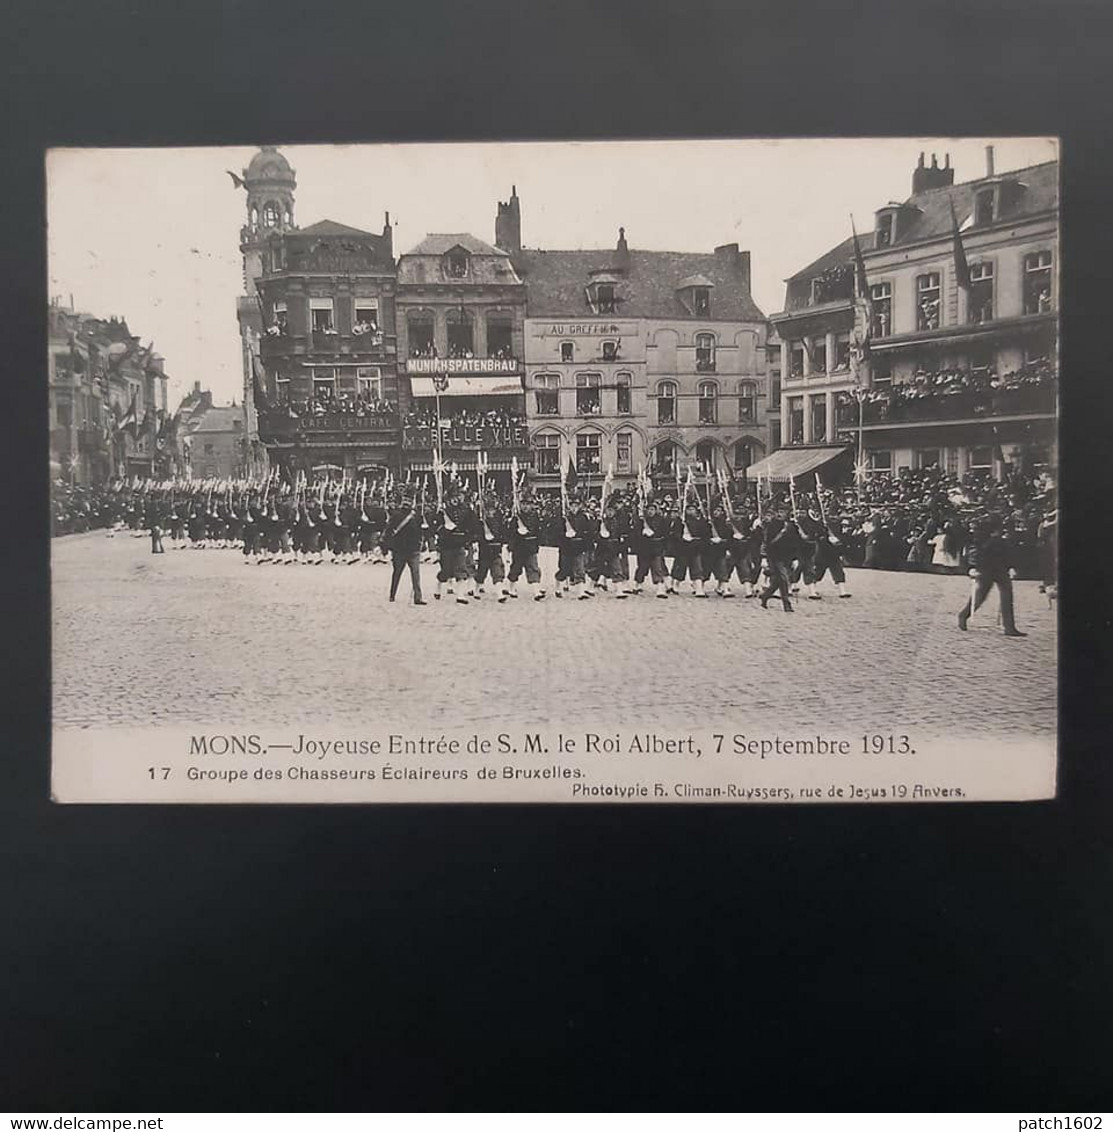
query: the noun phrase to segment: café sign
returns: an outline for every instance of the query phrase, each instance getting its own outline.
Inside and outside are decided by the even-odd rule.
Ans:
[[[496,449],[524,448],[528,447],[528,430],[526,425],[446,425],[438,429],[431,427],[406,427],[403,432],[403,444],[404,448],[429,449],[438,445],[442,452],[454,449]]]

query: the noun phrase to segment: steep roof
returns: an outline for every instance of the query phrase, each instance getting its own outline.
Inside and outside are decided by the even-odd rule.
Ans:
[[[506,252],[470,234],[471,233],[430,233],[405,255],[443,255],[456,246],[460,246],[472,255],[491,256],[510,258]]]
[[[835,268],[852,264],[854,257],[854,239],[853,234],[786,279],[785,311],[794,311],[803,309],[812,305],[812,280]],[[870,252],[874,245],[874,232],[865,232],[857,235],[863,254]]]
[[[624,256],[615,249],[556,251],[526,249],[513,258],[527,286],[527,315],[531,317],[581,317],[591,315],[585,292],[594,275],[602,271],[615,272],[621,281],[617,294],[619,302],[615,317],[640,318],[698,318],[703,321],[764,321],[764,316],[749,294],[749,270],[724,255],[680,252],[631,250]],[[713,287],[711,316],[696,316],[682,303],[679,288],[691,285],[694,276],[702,276],[708,281],[697,285]]]
[[[995,223],[1005,223],[1048,212],[1058,207],[1059,162],[1053,161],[957,184],[930,189],[911,196],[895,207],[903,209],[906,217],[897,227],[897,238],[890,247],[895,247],[950,237],[952,232],[952,208],[960,226],[973,215],[975,195],[978,189],[999,181],[1012,186],[1012,190],[1002,193],[1001,211]],[[785,311],[797,311],[811,306],[811,282],[829,269],[853,263],[853,236],[849,236],[786,280]],[[859,237],[864,256],[877,250],[874,232],[862,232]]]
[[[377,234],[372,233],[333,221],[328,219],[324,219],[307,227],[296,230],[293,234],[323,236],[350,236],[366,238],[378,238]]]
[[[998,181],[1013,185],[1016,191],[1003,193],[1001,211],[995,222],[1006,223],[1057,209],[1059,201],[1059,162],[1052,161],[958,184],[925,191],[910,197],[904,202],[904,207],[916,210],[910,222],[898,226],[898,236],[893,246],[915,243],[950,235],[952,230],[951,206],[961,226],[973,213],[975,192],[981,187]]]
[[[238,406],[211,406],[204,411],[190,429],[190,433],[205,433],[230,432],[234,430],[236,422],[242,422],[242,408]]]
[[[454,286],[494,285],[507,286],[520,285],[521,281],[507,252],[491,245],[468,233],[433,233],[428,235],[415,247],[398,258],[398,283],[405,285],[447,284]],[[457,246],[464,249],[470,256],[470,266],[466,276],[459,278],[449,275],[444,268],[444,256]]]

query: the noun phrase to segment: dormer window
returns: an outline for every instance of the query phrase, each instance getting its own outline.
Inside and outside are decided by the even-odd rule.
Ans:
[[[894,215],[891,213],[886,213],[879,216],[877,220],[876,238],[878,248],[888,247],[892,245],[894,236]]]
[[[468,256],[465,250],[461,248],[454,248],[447,254],[445,268],[447,277],[457,279],[466,278],[468,274]]]
[[[596,310],[598,314],[611,314],[615,313],[616,306],[615,289],[613,284],[605,283],[596,284],[595,292]]]
[[[710,315],[711,305],[710,289],[705,287],[696,287],[693,292],[694,296],[693,300],[694,312],[697,315],[706,316]]]
[[[981,226],[993,224],[995,217],[995,200],[996,194],[993,186],[979,190],[975,195],[974,210],[974,226]]]

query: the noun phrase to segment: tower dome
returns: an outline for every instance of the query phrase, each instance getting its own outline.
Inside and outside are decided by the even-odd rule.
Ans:
[[[285,185],[293,188],[296,184],[295,174],[286,158],[273,146],[264,146],[252,159],[249,165],[244,171],[244,178],[250,188],[256,185],[260,186],[264,183],[269,186]]]
[[[287,230],[294,227],[294,192],[296,188],[296,176],[287,159],[274,146],[264,146],[256,153],[243,173],[242,183],[247,193],[246,207],[248,219],[243,238],[250,240],[258,233]]]

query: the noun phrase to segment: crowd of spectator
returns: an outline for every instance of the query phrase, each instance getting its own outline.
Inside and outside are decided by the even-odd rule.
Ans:
[[[989,369],[943,369],[935,371],[918,370],[907,380],[889,385],[875,385],[865,395],[864,417],[867,423],[944,415],[982,415],[995,412],[1040,408],[1057,382],[1057,367],[1050,360],[1040,360],[1000,375]]]
[[[461,409],[451,410],[442,414],[442,418],[450,423],[451,427],[480,428],[485,426],[499,428],[524,427],[527,421],[523,415],[501,407],[495,407],[488,410]],[[437,424],[436,408],[414,408],[403,417],[403,427],[415,429],[422,428],[433,429]]]
[[[397,405],[392,402],[363,394],[330,391],[318,393],[311,397],[297,398],[279,398],[278,406],[291,416],[299,418],[324,416],[330,414],[345,414],[364,418],[369,417],[394,419],[397,414]]]

